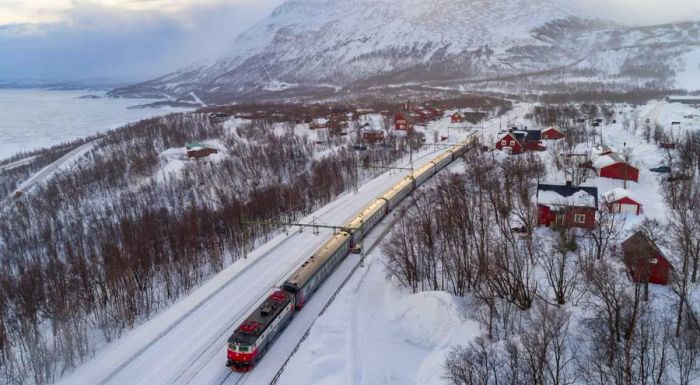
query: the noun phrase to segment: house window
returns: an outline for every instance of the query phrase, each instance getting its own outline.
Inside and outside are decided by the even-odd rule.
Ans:
[[[575,214],[574,217],[574,222],[580,224],[582,224],[586,222],[586,218],[585,214]]]
[[[510,146],[513,147],[515,147],[515,141],[513,140],[510,141]]]
[[[658,263],[658,259],[656,258],[650,258],[649,260],[649,264],[656,264]]]
[[[502,146],[506,146],[507,145],[507,141],[506,140],[502,140],[501,143]]]

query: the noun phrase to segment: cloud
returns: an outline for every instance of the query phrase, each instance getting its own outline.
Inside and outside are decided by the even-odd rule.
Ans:
[[[51,22],[30,22],[0,25],[0,79],[12,79],[75,80],[97,78],[108,78],[128,81],[146,79],[180,68],[200,59],[218,55],[236,35],[267,15],[281,0],[198,1],[196,5],[190,0],[123,0],[79,1],[57,0],[54,9],[60,16],[47,14]],[[60,11],[67,9],[61,2],[70,2],[69,11]]]
[[[611,19],[617,21],[636,25],[659,24],[671,22],[698,20],[700,19],[700,1],[696,0],[577,0],[576,3],[581,8],[584,13],[606,19]]]

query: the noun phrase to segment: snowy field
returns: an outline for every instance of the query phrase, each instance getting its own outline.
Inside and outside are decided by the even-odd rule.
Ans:
[[[130,107],[154,102],[157,100],[141,99],[118,99],[102,97],[105,93],[97,91],[55,91],[35,89],[0,89],[0,159],[4,159],[22,151],[27,151],[55,145],[64,142],[91,135],[121,126],[127,123],[154,116],[179,111],[186,109],[166,107],[160,108],[127,109]],[[101,96],[98,98],[80,98],[87,95]]]

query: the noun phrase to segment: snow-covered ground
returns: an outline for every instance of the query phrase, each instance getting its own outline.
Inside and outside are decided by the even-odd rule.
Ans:
[[[101,97],[105,93],[92,91],[54,91],[35,89],[0,89],[0,160],[9,157],[21,151],[27,151],[59,144],[64,142],[91,135],[121,126],[127,123],[154,116],[185,110],[181,108],[150,108],[128,109],[128,107],[151,103],[157,100],[139,99],[118,99]],[[87,95],[101,96],[99,98],[80,98]]]
[[[228,336],[255,305],[326,240],[329,234],[322,232],[316,235],[309,231],[301,233],[294,230],[288,234],[280,234],[253,252],[247,259],[238,261],[211,279],[191,294],[118,340],[100,349],[95,357],[62,380],[60,384],[147,384],[151,385],[183,383],[204,384],[236,380],[241,377],[228,376],[228,370],[224,367],[225,357],[224,344]],[[389,171],[361,186],[357,192],[348,193],[300,221],[341,225],[375,198],[406,175],[407,171]],[[431,131],[438,131],[441,137],[449,132],[449,142],[454,143],[470,134],[472,130],[451,128],[447,117],[426,127],[428,143],[432,138]],[[268,360],[264,358],[259,367],[245,378],[245,384],[258,383],[261,379],[255,376],[268,376],[277,370],[283,361],[274,359],[274,347]],[[439,154],[445,148],[441,146],[426,146],[423,150],[413,154],[413,166],[417,168]],[[305,322],[312,323],[317,315],[312,308],[306,307],[292,322],[288,330],[301,327],[305,331]],[[297,345],[292,331],[275,344],[282,350]],[[349,268],[344,264],[329,283],[340,280]],[[485,125],[485,131],[498,131],[498,119]],[[175,150],[170,150],[160,156],[171,159],[179,157]],[[396,163],[404,168],[410,164],[408,156]],[[513,114],[524,114],[528,108],[518,107]],[[334,290],[332,283],[329,288],[319,291]],[[298,371],[290,364],[289,371]],[[263,371],[264,364],[270,367]],[[324,301],[316,300],[322,306]],[[318,294],[320,300],[324,295]]]

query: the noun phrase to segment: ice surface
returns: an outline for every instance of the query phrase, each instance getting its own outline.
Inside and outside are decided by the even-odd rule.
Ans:
[[[150,103],[156,101],[147,99],[81,98],[81,96],[92,95],[103,96],[104,92],[84,91],[60,91],[33,89],[0,89],[0,160],[9,157],[19,152],[52,146],[64,142],[91,135],[121,126],[127,123],[154,116],[182,110],[185,109],[168,107],[158,108],[128,109],[128,107]]]

